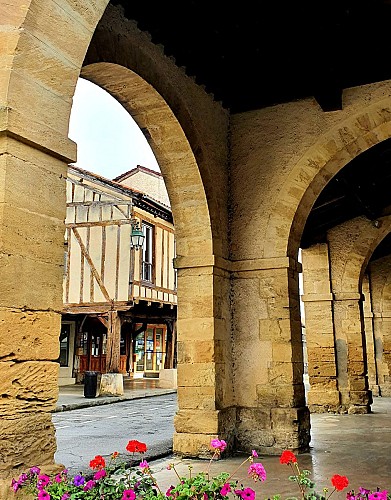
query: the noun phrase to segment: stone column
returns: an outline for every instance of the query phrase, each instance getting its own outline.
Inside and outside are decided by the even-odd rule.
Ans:
[[[305,405],[305,397],[303,379],[303,354],[299,305],[298,278],[299,266],[297,262],[287,258],[271,258],[238,261],[233,263],[232,306],[233,316],[233,362],[237,419],[236,437],[238,442],[238,448],[249,453],[253,447],[264,454],[278,454],[285,448],[303,451],[308,450],[310,422],[308,409]]]
[[[390,267],[391,257],[387,256],[371,262],[369,267],[370,271],[373,309],[373,323],[375,350],[375,356],[378,380],[380,395],[388,397],[391,396],[391,327],[391,312]]]
[[[374,330],[376,353],[376,363],[378,374],[379,387],[380,395],[386,397],[391,397],[391,333],[391,312],[380,312],[374,311]]]
[[[365,337],[365,339],[368,380],[369,388],[372,392],[372,396],[379,396],[379,389],[375,355],[375,348],[373,323],[372,300],[370,286],[370,277],[365,273],[363,280],[363,293],[364,297],[363,306]]]
[[[372,402],[371,394],[368,388],[367,370],[365,356],[365,347],[363,335],[363,328],[362,295],[358,293],[348,292],[339,292],[334,294],[334,301],[333,306],[338,376],[338,385],[341,397],[341,406],[340,411],[350,413],[366,413],[370,412],[370,405]]]
[[[8,499],[10,478],[36,464],[44,470],[53,470],[56,447],[55,432],[51,417],[58,397],[58,363],[53,362],[58,358],[62,303],[64,224],[65,214],[65,181],[68,159],[64,153],[67,148],[51,150],[33,142],[36,123],[23,123],[23,117],[3,107],[0,111],[0,176],[0,378],[1,392],[0,413],[2,417],[0,423],[0,498]],[[41,125],[43,141],[47,138]],[[73,143],[70,150],[74,153]]]
[[[236,413],[233,397],[232,377],[233,373],[231,350],[230,281],[227,269],[230,263],[214,256],[196,257],[189,256],[175,258],[175,266],[178,270],[177,368],[178,382],[178,403],[179,409],[175,417],[175,432],[173,442],[174,453],[184,456],[210,457],[210,440],[219,437],[227,441],[229,450],[233,447],[235,435]]]
[[[310,387],[307,397],[307,402],[311,412],[320,413],[339,410],[340,400],[337,382],[337,372],[334,337],[332,302],[333,298],[331,292],[328,244],[318,244],[302,250],[303,282],[303,291],[302,300],[304,305],[309,381]]]

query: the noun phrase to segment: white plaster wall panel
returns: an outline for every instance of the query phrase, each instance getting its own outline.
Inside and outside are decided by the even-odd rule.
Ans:
[[[116,295],[116,278],[117,256],[117,249],[118,227],[110,225],[106,227],[106,239],[105,258],[105,262],[104,283],[109,295],[111,299],[114,299]]]
[[[156,286],[161,287],[165,286],[162,280],[162,261],[163,239],[163,232],[161,228],[155,226],[155,249],[154,253],[155,257],[155,282]]]
[[[101,207],[100,207],[96,205],[91,205],[89,208],[88,218],[89,222],[97,222],[101,220]]]
[[[89,303],[91,300],[91,270],[90,266],[86,260],[85,258],[84,261],[84,268],[83,281],[82,302],[85,303]]]
[[[77,210],[77,221],[80,223],[86,222],[88,221],[88,217],[89,207],[87,206],[81,205],[83,206],[78,206],[76,210]]]
[[[121,226],[120,233],[120,257],[118,271],[118,295],[117,297],[119,301],[127,301],[129,298],[129,283],[131,278],[130,275],[130,236],[131,224],[125,224]]]
[[[84,200],[84,187],[76,184],[74,184],[73,198],[73,202],[83,202]]]
[[[80,246],[74,235],[73,231],[71,231],[70,246],[69,273],[70,277],[69,286],[68,303],[78,303],[80,299],[80,288],[81,266],[81,251]]]
[[[94,200],[94,192],[90,189],[85,189],[85,201],[87,201],[89,202]]]

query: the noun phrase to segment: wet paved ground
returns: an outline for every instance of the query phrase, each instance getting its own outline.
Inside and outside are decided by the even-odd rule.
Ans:
[[[329,479],[335,474],[347,476],[350,484],[347,490],[333,493],[332,499],[345,499],[349,487],[357,490],[361,486],[371,489],[381,488],[391,490],[391,398],[375,398],[372,415],[343,415],[325,414],[312,416],[312,439],[310,452],[297,456],[301,469],[309,469],[312,473],[310,477],[316,483],[318,493],[324,487],[328,487],[330,493],[333,489]],[[262,483],[246,479],[247,465],[241,468],[234,478],[244,480],[244,484],[256,490],[258,499],[268,498],[278,493],[284,498],[295,496],[300,497],[298,487],[287,479],[291,473],[289,466],[280,464],[279,457],[261,456],[257,460],[263,464],[267,473],[267,480]],[[191,463],[194,472],[208,468],[208,461],[177,460],[173,457],[150,463],[156,472],[156,478],[163,488],[169,487],[175,479],[174,474],[165,469],[170,462],[177,462],[182,475],[187,475],[187,466]],[[211,473],[213,474],[225,471],[233,473],[246,456],[222,459],[212,464]]]
[[[371,415],[353,415],[315,414],[311,416],[311,451],[298,456],[300,468],[312,471],[311,479],[315,481],[319,492],[324,486],[332,490],[330,479],[334,474],[346,475],[350,481],[349,486],[357,490],[360,486],[373,489],[377,487],[391,491],[391,398],[374,398]],[[241,468],[234,477],[245,481],[246,485],[253,487],[257,493],[257,499],[266,498],[278,493],[284,498],[291,496],[300,496],[296,485],[287,480],[290,470],[288,466],[279,464],[279,457],[260,456],[258,460],[264,465],[268,476],[264,483],[254,483],[246,478],[247,466]],[[167,464],[177,462],[180,473],[186,475],[190,463],[193,467],[193,471],[206,470],[209,461],[199,460],[182,460],[170,455],[167,459],[153,460],[150,464],[162,489],[168,488],[175,479],[174,472],[166,470]],[[223,459],[213,463],[211,467],[211,475],[224,471],[234,472],[245,456]],[[145,386],[139,389],[136,381],[134,390],[139,390],[139,397],[151,396],[162,391],[152,387],[150,381],[144,382]],[[73,404],[85,403],[80,387],[79,393],[69,397],[69,401],[73,398]],[[346,490],[334,493],[331,500],[346,498]],[[59,400],[64,403],[66,395],[64,391]],[[128,397],[132,397],[132,390],[128,389]],[[146,396],[141,396],[143,390]]]

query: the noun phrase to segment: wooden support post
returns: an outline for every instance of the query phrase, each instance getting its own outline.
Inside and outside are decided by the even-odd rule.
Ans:
[[[108,315],[107,345],[106,348],[106,373],[120,373],[120,347],[121,327],[121,323],[120,319],[118,315],[118,311],[110,311]]]
[[[166,337],[166,351],[165,364],[164,369],[170,369],[174,368],[175,360],[174,362],[175,357],[176,341],[176,320],[171,321],[166,321],[167,326]]]

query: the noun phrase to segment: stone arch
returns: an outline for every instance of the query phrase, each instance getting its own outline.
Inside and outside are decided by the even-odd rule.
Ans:
[[[391,137],[391,104],[389,99],[383,99],[378,102],[336,124],[328,131],[322,134],[321,138],[307,150],[289,173],[279,191],[279,195],[270,211],[270,217],[267,225],[264,246],[264,256],[289,256],[296,258],[301,236],[305,222],[312,207],[317,198],[330,179],[349,162],[359,154],[376,144]]]
[[[363,276],[368,263],[374,251],[385,237],[391,232],[391,216],[386,216],[378,219],[378,224],[374,224],[363,216],[344,223],[330,230],[328,233],[329,243],[335,242],[335,249],[329,250],[335,255],[331,255],[332,263],[331,275],[333,288],[331,289],[335,293],[361,293]]]
[[[192,456],[204,454],[209,448],[210,438],[221,434],[233,447],[234,439],[232,412],[234,412],[232,378],[229,300],[228,197],[228,113],[164,54],[161,48],[151,43],[147,35],[139,30],[134,22],[124,18],[122,9],[109,5],[96,30],[84,62],[83,76],[104,87],[128,110],[145,133],[160,165],[170,196],[178,241],[176,264],[178,271],[178,398],[179,410],[175,420],[174,450],[178,453]]]
[[[368,349],[373,353],[373,337],[372,324],[366,333],[363,302],[364,296],[363,280],[365,270],[374,250],[391,231],[391,217],[385,216],[374,223],[364,217],[359,217],[345,222],[329,230],[327,234],[327,244],[319,244],[303,251],[304,280],[308,285],[303,298],[306,307],[307,339],[310,381],[311,387],[308,397],[309,405],[312,411],[346,411],[350,413],[360,413],[368,411],[371,400],[368,391],[368,365],[374,370],[374,359],[368,362]],[[376,385],[376,375],[371,373],[371,383]],[[314,277],[319,281],[311,288]],[[366,292],[370,301],[368,285]]]
[[[177,251],[179,255],[200,255],[213,252],[209,212],[206,198],[196,161],[186,137],[181,127],[172,111],[159,93],[141,77],[132,71],[120,65],[100,62],[88,65],[83,67],[81,73],[82,77],[98,85],[107,91],[123,105],[149,140],[150,145],[157,159],[166,184],[174,217],[177,242]]]
[[[348,407],[349,411],[362,411],[365,406],[365,393],[369,387],[369,366],[373,361],[368,359],[368,350],[373,342],[372,329],[365,330],[363,280],[367,265],[375,249],[388,234],[391,230],[391,218],[387,216],[379,219],[376,225],[364,217],[360,217],[344,223],[328,231],[328,240],[330,256],[331,284],[333,296],[333,318],[336,347],[336,358],[338,369],[338,388],[341,395],[342,408]],[[368,397],[368,404],[372,403]],[[371,375],[372,381],[376,378]]]
[[[391,324],[391,255],[387,255],[370,263],[368,267],[371,287],[371,298],[373,318],[373,334],[375,347],[374,349],[377,380],[380,395],[385,396],[391,396],[391,390],[390,378],[391,370],[391,337],[389,333]]]
[[[228,225],[228,112],[180,69],[130,21],[106,0],[91,3],[79,2],[65,3],[29,1],[16,11],[11,5],[4,15],[7,39],[0,49],[9,62],[0,95],[3,132],[4,183],[1,194],[6,208],[0,220],[2,249],[7,256],[0,283],[2,300],[0,304],[1,338],[11,338],[20,346],[15,354],[13,346],[6,344],[0,365],[8,397],[3,413],[10,416],[13,425],[2,422],[3,448],[7,458],[0,467],[0,496],[7,499],[8,483],[2,480],[14,470],[38,463],[53,467],[55,442],[51,413],[57,399],[56,364],[51,361],[58,358],[58,335],[62,302],[63,226],[65,215],[65,179],[68,164],[76,160],[76,146],[67,136],[73,93],[84,62],[83,74],[103,85],[117,97],[145,131],[161,166],[167,184],[179,237],[177,260],[180,316],[178,320],[178,388],[179,411],[176,420],[175,451],[195,456],[209,449],[210,438],[222,435],[233,445],[232,414],[234,410],[232,391],[229,300]],[[111,64],[110,69],[136,86],[143,96],[125,89],[111,88],[105,63]],[[11,401],[16,403],[19,418],[15,418]],[[21,227],[16,241],[11,228]],[[27,422],[31,431],[28,436],[23,435]],[[122,60],[112,60],[113,54],[121,55]],[[94,72],[97,63],[102,72]],[[45,342],[38,341],[44,334]]]
[[[228,152],[227,138],[229,122],[229,113],[179,68],[171,58],[165,56],[163,48],[152,43],[149,37],[138,29],[136,22],[126,19],[121,8],[109,4],[96,29],[84,62],[88,68],[82,70],[84,76],[94,67],[93,82],[100,78],[105,80],[105,86],[131,114],[144,131],[157,158],[172,199],[175,223],[181,223],[176,214],[175,192],[182,188],[182,195],[187,198],[182,204],[182,210],[187,209],[187,228],[195,227],[185,253],[199,256],[208,254],[228,258],[228,215],[227,211],[228,189],[222,190],[222,186],[227,186]],[[96,63],[105,63],[117,66],[115,77],[110,79],[108,72],[100,77]],[[115,80],[119,75],[119,65],[132,71],[132,77],[127,73],[128,81],[116,85]],[[203,211],[198,215],[198,206],[202,196],[206,197],[208,216],[203,219]],[[205,233],[209,230],[207,238],[213,246],[205,252]],[[138,88],[144,92],[137,97],[130,84],[137,84]],[[169,134],[171,150],[162,140],[164,134]],[[158,110],[151,109],[154,104],[158,105]],[[169,120],[165,125],[164,118]],[[124,69],[121,76],[125,75]]]

